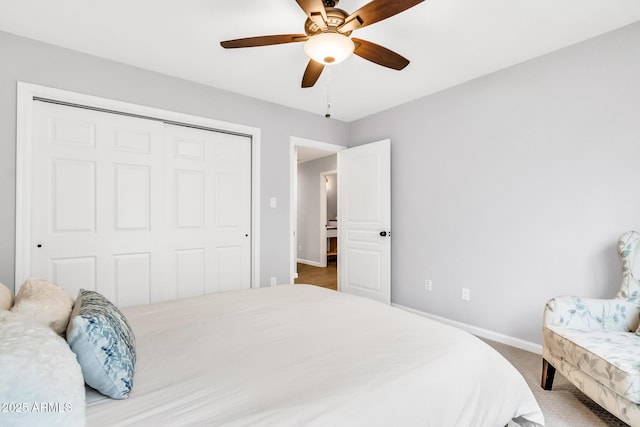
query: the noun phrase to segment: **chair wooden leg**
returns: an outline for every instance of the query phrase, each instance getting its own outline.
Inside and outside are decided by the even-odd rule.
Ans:
[[[541,386],[544,390],[551,390],[553,384],[556,368],[551,365],[548,361],[543,358]]]

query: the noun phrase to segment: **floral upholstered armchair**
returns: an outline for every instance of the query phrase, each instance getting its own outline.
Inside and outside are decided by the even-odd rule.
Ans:
[[[564,296],[553,298],[546,305],[544,313],[542,388],[551,391],[554,375],[557,370],[585,394],[614,415],[632,426],[640,426],[640,331],[637,330],[640,322],[640,233],[631,231],[622,235],[618,241],[617,251],[622,263],[622,287],[614,299],[595,299]]]

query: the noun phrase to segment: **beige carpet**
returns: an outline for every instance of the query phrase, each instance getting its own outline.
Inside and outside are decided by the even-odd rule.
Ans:
[[[541,370],[542,364],[540,355],[491,341],[484,340],[499,352],[519,370],[531,388],[544,414],[547,427],[624,427],[628,425],[609,413],[583,394],[574,386],[567,381],[560,373],[556,373],[552,391],[544,391],[540,386]]]

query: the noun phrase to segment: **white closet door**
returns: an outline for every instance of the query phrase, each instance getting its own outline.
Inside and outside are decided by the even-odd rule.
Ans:
[[[167,209],[168,225],[166,236],[168,277],[175,281],[175,286],[169,286],[168,291],[177,290],[177,295],[166,295],[167,298],[179,298],[226,290],[250,288],[251,256],[250,234],[251,220],[251,140],[247,137],[173,125],[165,125]]]
[[[34,101],[34,114],[32,158],[31,275],[50,280],[63,286],[72,294],[81,288],[97,290],[120,306],[142,304],[226,289],[250,286],[250,242],[249,233],[250,215],[250,139],[213,132],[166,125],[161,122]],[[235,240],[223,239],[232,234]]]
[[[116,303],[123,305],[144,304],[151,300],[151,283],[159,278],[157,269],[162,265],[154,254],[163,220],[163,169],[164,153],[161,122],[146,120],[41,102],[34,102],[34,143],[32,149],[32,240],[31,275],[50,280],[63,286],[72,294],[81,288],[97,290]]]

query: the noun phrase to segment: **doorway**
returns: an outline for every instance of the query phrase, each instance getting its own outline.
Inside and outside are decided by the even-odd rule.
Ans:
[[[299,164],[298,177],[298,250],[297,269],[298,277],[294,283],[301,284],[311,284],[338,291],[338,279],[337,275],[338,251],[337,181],[338,175],[335,169],[318,173],[318,169],[322,169],[326,167],[335,167],[337,160],[335,152],[327,156]]]
[[[298,189],[298,161],[306,147],[338,153],[337,160],[337,168],[339,181],[338,208],[338,238],[340,242],[338,261],[338,290],[374,299],[390,305],[391,287],[390,279],[391,233],[390,139],[360,145],[349,149],[329,144],[292,138],[290,156],[291,161],[290,210],[291,232],[290,236],[291,250],[291,283],[295,283],[298,276],[297,268],[300,224],[298,224],[298,195],[302,194]]]
[[[337,290],[337,256],[327,257],[328,248],[337,241],[337,182],[337,152],[346,147],[298,138],[291,138],[291,283],[309,283]],[[327,201],[327,193],[336,197],[335,201]],[[327,230],[330,223],[331,230]],[[333,210],[328,212],[328,207]]]
[[[338,172],[335,170],[320,173],[320,226],[321,236],[320,241],[321,245],[320,254],[325,253],[327,257],[321,257],[321,263],[325,267],[332,262],[337,263],[338,247],[338,216],[337,212],[338,198]]]

